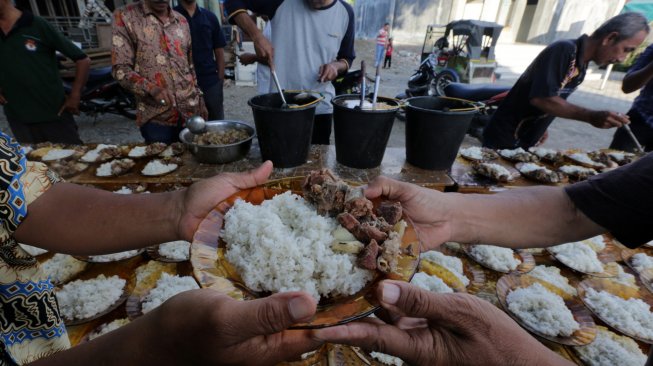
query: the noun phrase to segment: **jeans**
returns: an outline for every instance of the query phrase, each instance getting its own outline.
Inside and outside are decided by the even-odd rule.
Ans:
[[[148,122],[140,127],[140,131],[146,143],[161,142],[168,144],[179,141],[179,134],[183,128],[182,127],[182,121],[181,116],[178,121],[176,126],[166,125],[159,124],[154,122]]]
[[[32,144],[46,142],[69,144],[78,145],[83,144],[78,132],[78,127],[72,114],[66,111],[62,113],[57,120],[52,122],[34,123],[29,124],[14,120],[7,119],[13,134],[17,141],[22,144],[28,143]]]
[[[204,99],[206,107],[208,111],[208,120],[224,120],[223,95],[223,80],[219,80],[219,82],[211,86],[207,87],[200,87],[204,95]]]
[[[653,126],[648,125],[637,111],[631,109],[628,113],[631,122],[630,127],[633,133],[636,137],[638,141],[644,148],[644,150],[648,152],[653,150]],[[636,146],[629,135],[624,128],[618,128],[615,133],[609,148],[613,149],[631,152],[635,152]]]
[[[377,44],[376,47],[375,62],[374,67],[376,67],[380,65],[383,60],[385,47],[386,46]]]

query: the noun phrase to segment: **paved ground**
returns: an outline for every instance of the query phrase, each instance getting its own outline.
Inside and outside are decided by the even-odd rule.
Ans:
[[[626,95],[620,91],[622,73],[613,73],[604,90],[599,90],[601,71],[590,73],[578,90],[570,97],[568,101],[593,109],[607,109],[623,113],[627,111],[637,93]],[[609,145],[614,130],[599,130],[585,123],[561,119],[556,119],[549,130],[551,134],[545,146],[558,149],[574,148],[593,149],[605,147]],[[140,134],[133,121],[128,120],[120,116],[104,115],[96,118],[85,116],[77,118],[82,138],[85,142],[125,143],[142,141]],[[407,80],[417,67],[421,45],[411,44],[396,44],[392,68],[382,70],[382,79],[380,87],[380,96],[395,96],[405,89]],[[530,62],[541,50],[542,46],[519,44],[499,44],[496,51],[501,77],[497,82],[511,86]],[[225,88],[225,114],[227,119],[240,120],[253,123],[251,110],[247,105],[247,100],[256,94],[255,87],[231,85]],[[373,42],[359,39],[356,43],[357,57],[354,67],[358,68],[361,59],[365,59],[368,65],[373,64]],[[396,120],[388,146],[400,147],[404,145],[404,122]],[[10,132],[4,115],[0,115],[0,129],[4,132]],[[478,144],[478,140],[467,137],[464,144]]]

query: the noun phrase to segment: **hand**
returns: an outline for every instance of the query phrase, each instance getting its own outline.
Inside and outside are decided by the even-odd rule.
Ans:
[[[240,190],[254,187],[263,184],[269,176],[272,170],[272,162],[266,161],[256,169],[248,172],[238,173],[224,173],[211,178],[200,181],[194,184],[185,191],[182,191],[179,201],[177,213],[179,211],[178,228],[179,237],[191,242],[194,233],[201,222],[206,216],[217,204]]]
[[[75,115],[79,115],[80,111],[79,109],[80,101],[80,95],[72,93],[70,95],[66,95],[64,103],[60,109],[57,115],[60,116],[65,111],[69,112]],[[3,104],[0,100],[0,104]]]
[[[621,113],[614,112],[608,111],[593,111],[590,115],[590,119],[589,123],[595,127],[605,129],[616,127],[621,127],[626,124],[630,123],[628,116]]]
[[[446,194],[437,191],[419,187],[415,185],[398,181],[382,176],[373,180],[365,190],[365,196],[371,199],[383,196],[390,200],[401,202],[405,214],[410,217],[419,235],[420,240],[424,246],[421,251],[433,249],[451,238],[451,226],[448,219],[449,211],[449,200]]]
[[[168,108],[173,106],[174,100],[172,96],[167,89],[159,88],[160,87],[155,87],[150,93],[150,94],[155,101],[162,106],[167,106]]]
[[[339,73],[336,65],[333,61],[332,63],[324,64],[320,66],[318,74],[318,81],[323,82],[327,82],[336,79]]]
[[[149,321],[161,323],[160,335],[166,335],[156,340],[169,339],[170,347],[161,348],[161,352],[171,351],[177,360],[168,364],[219,365],[271,365],[286,360],[298,358],[303,353],[316,349],[322,342],[311,339],[309,330],[285,330],[292,324],[308,320],[316,313],[316,302],[309,294],[301,292],[293,292],[279,293],[265,298],[249,301],[238,301],[211,289],[201,289],[180,294],[167,301],[159,308],[153,311]]]
[[[239,60],[242,65],[249,65],[254,63],[257,62],[257,58],[256,54],[248,53],[243,53],[237,56]]]
[[[395,355],[410,364],[419,365],[444,365],[465,364],[512,365],[516,364],[539,365],[570,364],[532,337],[503,312],[491,304],[474,296],[465,294],[439,294],[420,289],[405,282],[391,281],[383,281],[377,289],[377,295],[383,308],[398,316],[397,322],[408,326],[386,324],[379,321],[356,322],[345,325],[315,330],[312,336],[316,341],[338,343],[361,347],[365,349]],[[420,324],[415,318],[426,320]]]
[[[264,37],[261,32],[257,37],[253,39],[255,51],[257,56],[261,59],[266,60],[267,64],[274,70],[274,49],[272,45],[268,39]]]

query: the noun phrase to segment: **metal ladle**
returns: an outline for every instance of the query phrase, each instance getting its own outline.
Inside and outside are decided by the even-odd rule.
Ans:
[[[191,133],[196,134],[201,134],[205,132],[206,130],[206,123],[204,119],[200,116],[199,115],[195,115],[188,118],[186,123],[187,127]]]

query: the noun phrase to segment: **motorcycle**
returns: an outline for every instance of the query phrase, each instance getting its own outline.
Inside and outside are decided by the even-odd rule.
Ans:
[[[113,78],[111,74],[111,66],[93,69],[89,73],[89,77],[80,99],[80,111],[87,115],[97,118],[99,115],[107,113],[121,115],[133,120],[136,119],[136,103],[134,95],[122,88]],[[66,78],[63,81],[65,93],[69,94],[72,89],[73,80]]]
[[[332,81],[332,83],[334,86],[336,95],[353,94],[360,94],[360,84],[361,80],[362,72],[361,70],[348,71],[348,72]],[[367,86],[372,85],[371,89],[373,90],[374,79],[366,75],[367,81]],[[369,86],[367,90],[370,90]]]
[[[479,107],[479,112],[473,118],[468,129],[467,134],[482,141],[483,130],[502,101],[504,100],[511,87],[507,86],[492,84],[473,84],[457,83],[451,82],[444,89],[444,96],[447,97],[462,99],[473,102]],[[397,115],[400,120],[405,120],[405,113]],[[416,95],[408,95],[408,89],[406,97],[418,96]]]

